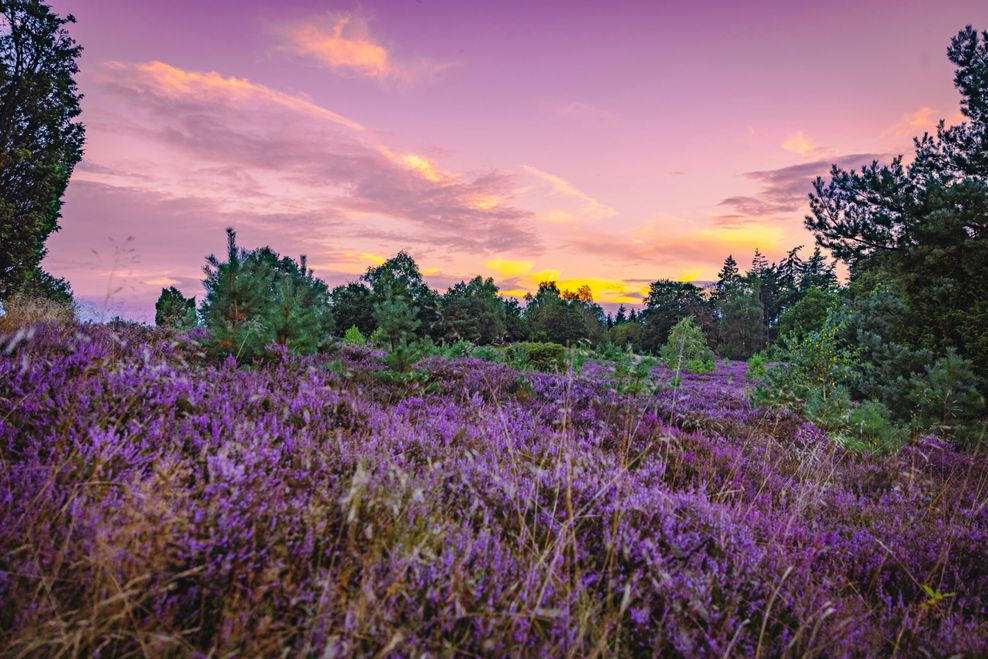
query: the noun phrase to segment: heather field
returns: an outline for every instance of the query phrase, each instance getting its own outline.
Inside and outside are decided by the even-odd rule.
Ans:
[[[379,353],[351,346],[314,358],[284,355],[252,367],[205,356],[191,337],[138,326],[50,325],[5,336],[0,347],[0,650],[2,656],[421,656],[425,655],[906,656],[988,654],[988,470],[981,455],[957,452],[932,436],[889,456],[851,453],[794,414],[751,407],[743,362],[718,362],[714,373],[681,378],[657,366],[647,377],[603,360],[583,362],[577,372],[546,374],[481,360],[429,358],[417,366],[428,375],[398,383],[374,375],[384,369]]]

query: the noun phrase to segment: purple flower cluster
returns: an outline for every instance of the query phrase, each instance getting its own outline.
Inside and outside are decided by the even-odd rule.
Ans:
[[[795,415],[750,407],[743,364],[722,364],[710,375],[683,374],[677,385],[634,394],[615,386],[608,364],[587,364],[580,375],[520,373],[504,365],[469,359],[423,361],[429,378],[406,385],[376,378],[381,355],[357,347],[306,359],[283,354],[259,367],[206,359],[192,340],[138,327],[44,327],[0,340],[0,649],[13,655],[328,655],[526,655],[651,654],[701,656],[988,654],[988,469],[983,458],[959,453],[931,438],[890,457],[849,454]],[[654,380],[669,385],[673,374],[657,367]]]

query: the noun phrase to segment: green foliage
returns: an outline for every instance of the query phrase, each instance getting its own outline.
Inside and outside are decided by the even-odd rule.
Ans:
[[[338,327],[355,327],[365,336],[369,336],[375,329],[373,314],[373,305],[372,292],[367,286],[359,282],[352,282],[334,288],[330,295],[334,318]]]
[[[664,279],[651,283],[648,295],[645,300],[645,309],[642,315],[639,343],[636,347],[649,352],[658,352],[668,341],[670,331],[680,320],[688,316],[693,316],[701,326],[707,324],[703,319],[709,318],[709,325],[713,323],[711,310],[700,289],[691,283],[673,281]]]
[[[247,251],[237,246],[235,231],[227,229],[228,251],[225,263],[212,254],[207,260],[204,285],[207,292],[200,311],[210,335],[208,344],[215,352],[232,354],[247,360],[265,355],[265,347],[270,344],[282,345],[293,351],[307,354],[317,351],[331,336],[333,325],[328,290],[322,281],[314,277],[306,267],[304,256],[298,264],[292,258],[280,257],[268,247]]]
[[[4,299],[30,279],[38,279],[38,266],[46,252],[44,244],[48,236],[58,229],[63,195],[74,167],[81,159],[85,127],[74,119],[80,114],[80,98],[74,78],[78,71],[77,62],[82,50],[69,35],[65,26],[74,22],[73,16],[59,17],[43,2],[33,1],[1,0],[0,5],[0,299]],[[67,287],[55,287],[67,293]]]
[[[875,401],[864,401],[850,408],[847,418],[848,435],[844,442],[847,447],[860,452],[890,453],[899,450],[909,437],[908,430],[893,423],[888,409],[880,403]]]
[[[367,340],[365,336],[356,325],[352,325],[346,331],[343,338],[345,342],[362,347],[367,344]]]
[[[14,294],[26,298],[36,300],[44,300],[63,307],[68,310],[74,310],[75,302],[70,285],[64,278],[57,278],[36,266],[29,270],[16,287]]]
[[[767,362],[764,356],[760,354],[755,354],[747,361],[746,378],[753,378],[764,377],[766,374],[766,366]]]
[[[159,327],[166,327],[182,331],[186,331],[197,326],[198,322],[194,297],[186,298],[177,288],[173,287],[163,288],[155,305],[155,324]]]
[[[767,342],[768,332],[764,317],[764,308],[759,295],[761,283],[757,275],[751,274],[727,292],[727,296],[718,304],[720,311],[718,352],[731,359],[744,360],[764,348]]]
[[[782,336],[793,334],[802,337],[823,327],[830,312],[838,307],[840,303],[839,298],[836,293],[816,288],[810,288],[799,301],[782,314],[778,322],[778,334]]]
[[[800,413],[811,398],[818,401],[818,405],[825,405],[831,397],[844,395],[846,383],[857,364],[857,352],[846,345],[841,339],[842,325],[829,320],[824,327],[801,338],[791,335],[784,338],[779,348],[783,362],[767,370],[765,376],[755,391],[754,399],[761,404],[786,407]]]
[[[460,340],[446,346],[442,350],[442,354],[444,357],[452,359],[468,357],[472,356],[475,346],[471,342]]]
[[[413,331],[416,336],[423,337],[430,336],[437,339],[441,338],[442,328],[439,318],[439,295],[426,284],[414,259],[405,250],[400,252],[379,266],[369,268],[362,278],[370,288],[370,298],[374,311],[374,318],[377,319],[377,306],[398,297],[403,298],[412,307],[417,323]]]
[[[609,331],[610,343],[623,349],[629,347],[639,346],[641,342],[642,324],[625,320],[620,323],[614,325]]]
[[[945,356],[926,366],[924,376],[916,378],[911,397],[915,407],[915,422],[921,429],[933,431],[942,436],[952,438],[963,444],[971,444],[983,441],[985,434],[985,399],[978,390],[979,380],[970,361],[961,357],[953,350],[949,350]]]
[[[934,134],[915,139],[915,153],[907,166],[901,156],[882,166],[876,162],[856,172],[835,168],[828,181],[817,179],[810,199],[811,213],[805,225],[816,234],[817,242],[850,265],[853,278],[875,277],[892,284],[911,322],[902,328],[898,343],[917,356],[944,355],[951,348],[974,364],[977,373],[988,373],[988,232],[984,218],[988,215],[988,80],[988,35],[967,27],[952,39],[947,55],[956,68],[954,82],[961,95],[961,110],[967,120],[948,127],[941,121]],[[981,378],[978,387],[983,396],[988,392],[988,382]],[[895,414],[899,403],[890,407]]]
[[[510,345],[506,351],[507,361],[517,368],[527,368],[547,372],[560,372],[566,369],[566,349],[562,344],[550,343],[520,343]]]
[[[392,290],[389,285],[384,285],[385,290],[382,294],[382,299],[375,304],[373,313],[377,329],[374,336],[383,337],[383,346],[390,352],[397,351],[400,345],[411,343],[416,337],[416,331],[422,323],[417,317],[417,309],[408,297],[400,290]]]
[[[715,285],[713,297],[714,301],[719,301],[726,298],[728,291],[735,287],[741,281],[741,275],[736,261],[732,254],[725,259],[722,269],[718,274],[718,279]]]
[[[444,336],[480,345],[495,343],[502,340],[507,330],[506,315],[506,307],[498,296],[498,288],[491,277],[486,279],[478,276],[468,282],[461,282],[450,287],[446,294],[441,297],[441,316]]]
[[[687,372],[695,374],[708,374],[716,371],[716,361],[711,357],[706,358],[695,358],[688,361],[684,367]]]
[[[692,363],[694,367],[703,369],[705,362],[713,362],[713,355],[708,347],[703,332],[694,324],[692,316],[685,316],[670,330],[667,342],[660,350],[660,357],[669,369],[677,371],[685,367],[689,370],[688,363]],[[710,369],[703,372],[710,372],[716,367],[712,365]]]
[[[575,344],[582,340],[607,335],[602,323],[603,313],[598,305],[594,305],[588,288],[578,293],[561,292],[554,281],[541,282],[535,296],[528,294],[525,314],[533,339],[542,340],[564,344]]]
[[[497,349],[488,345],[483,346],[478,346],[474,348],[470,356],[484,361],[493,362],[501,362],[505,359],[503,353]]]

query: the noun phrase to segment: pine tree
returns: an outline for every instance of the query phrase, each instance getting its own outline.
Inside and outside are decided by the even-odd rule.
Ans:
[[[210,334],[210,345],[217,352],[235,354],[238,358],[249,359],[264,356],[267,344],[279,344],[301,353],[313,353],[329,338],[334,328],[327,287],[308,270],[303,256],[300,264],[288,257],[281,257],[270,248],[264,247],[249,252],[237,247],[234,229],[227,229],[228,249],[225,263],[212,254],[207,260],[204,285],[207,293],[201,309],[201,314]]]
[[[741,278],[740,272],[737,263],[731,254],[725,260],[722,268],[718,275],[718,279],[715,285],[713,296],[714,301],[720,300],[725,298],[729,290],[737,284]]]
[[[622,303],[618,308],[613,320],[613,325],[619,325],[628,321],[627,312],[625,307]]]
[[[177,288],[173,287],[163,288],[155,306],[155,324],[159,327],[166,327],[182,331],[190,329],[197,325],[195,297],[186,298]]]
[[[720,340],[718,352],[729,359],[747,359],[767,345],[768,329],[764,319],[764,311],[759,294],[760,279],[753,273],[730,291],[726,299],[720,302],[720,317],[719,330]]]
[[[33,289],[42,292],[52,290],[57,298],[63,298],[69,289],[35,272],[45,253],[45,240],[58,226],[63,195],[74,167],[81,159],[85,127],[74,119],[80,114],[80,98],[74,78],[78,71],[77,61],[82,50],[69,35],[65,27],[76,20],[70,15],[63,18],[51,12],[46,4],[37,0],[0,0],[0,300],[30,279],[34,279]]]

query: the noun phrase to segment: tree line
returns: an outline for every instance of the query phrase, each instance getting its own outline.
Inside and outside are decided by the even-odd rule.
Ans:
[[[426,285],[414,260],[404,251],[350,283],[330,289],[309,270],[304,258],[282,257],[268,247],[243,250],[230,230],[225,258],[209,257],[205,271],[206,294],[200,305],[174,288],[163,291],[155,309],[159,324],[185,329],[204,323],[213,350],[254,359],[273,343],[303,353],[322,350],[334,335],[370,338],[407,362],[415,353],[408,348],[422,342],[485,344],[522,341],[594,346],[628,346],[642,353],[661,353],[672,338],[692,347],[696,364],[707,364],[706,349],[728,358],[780,362],[788,366],[767,371],[766,403],[782,402],[825,424],[829,418],[880,428],[881,422],[914,423],[951,435],[982,433],[988,379],[988,99],[988,34],[967,26],[947,46],[964,121],[915,138],[912,155],[850,171],[835,166],[828,177],[808,182],[810,214],[804,220],[817,245],[805,259],[797,247],[776,264],[757,253],[745,272],[728,256],[712,290],[662,278],[651,284],[640,308],[605,314],[587,287],[568,292],[549,280],[521,301],[502,298],[493,279],[476,277],[439,293]],[[73,16],[59,17],[41,0],[0,0],[0,301],[7,311],[21,298],[49,300],[69,308],[73,298],[68,283],[40,269],[48,236],[58,229],[63,195],[84,143],[76,76],[81,48],[66,32]],[[848,266],[849,282],[838,285],[830,257]]]

